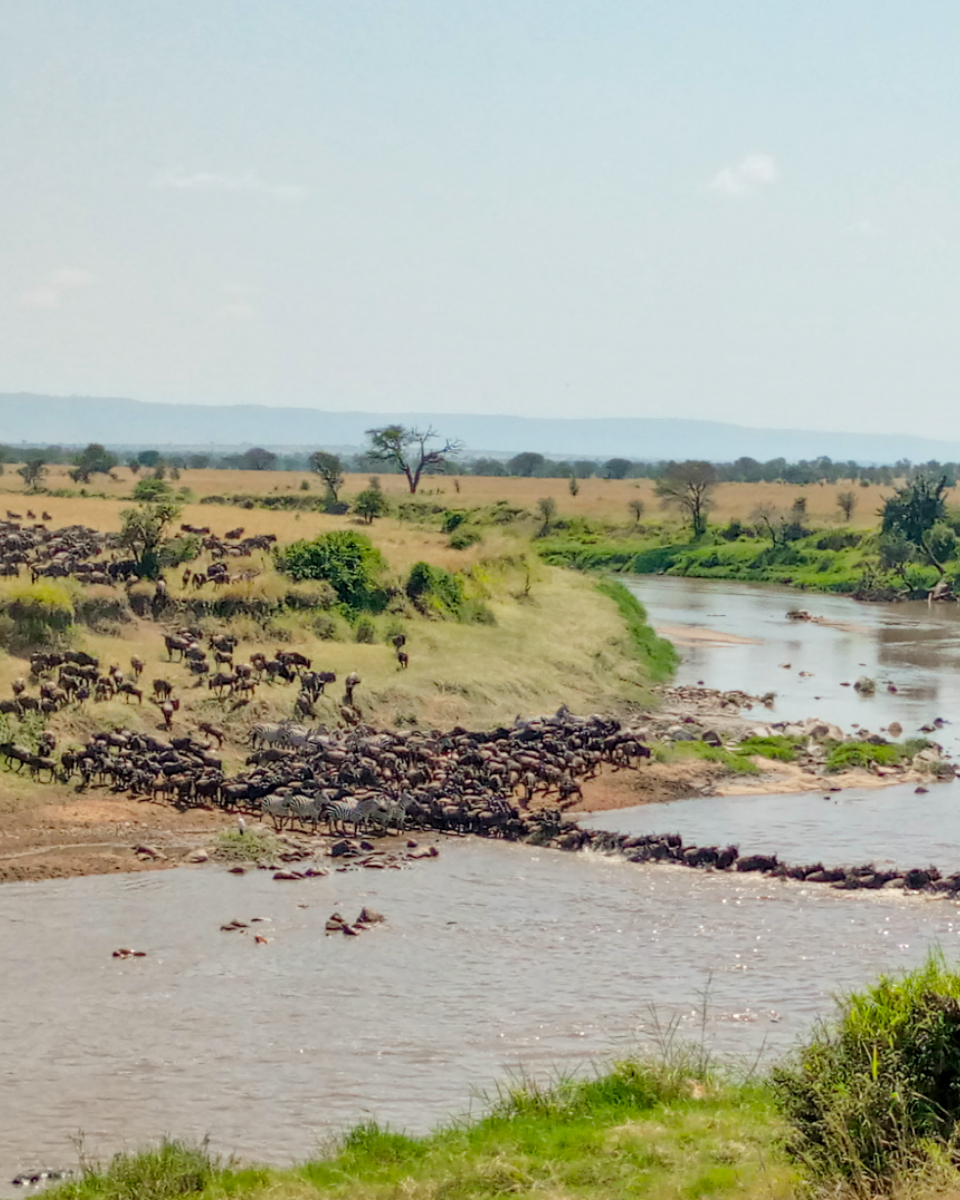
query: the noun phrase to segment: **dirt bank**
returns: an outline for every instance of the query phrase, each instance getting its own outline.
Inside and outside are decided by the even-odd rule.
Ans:
[[[195,809],[181,814],[169,806],[158,806],[99,791],[79,795],[70,787],[31,784],[3,774],[0,778],[0,882],[27,881],[126,871],[160,870],[180,864],[194,850],[207,843],[218,829],[235,824],[235,817]],[[137,852],[138,846],[156,850],[160,856]]]

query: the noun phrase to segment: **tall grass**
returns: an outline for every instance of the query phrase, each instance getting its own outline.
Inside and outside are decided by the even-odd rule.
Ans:
[[[773,1072],[772,1083],[777,1100],[790,1125],[787,1149],[817,1183],[845,1187],[864,1197],[901,1188],[908,1174],[955,1164],[960,1153],[960,974],[947,968],[941,953],[932,953],[922,967],[898,977],[882,977],[874,987],[839,998],[836,1018],[819,1024],[807,1044]]]

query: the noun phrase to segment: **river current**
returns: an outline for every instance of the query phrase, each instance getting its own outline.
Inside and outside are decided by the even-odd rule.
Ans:
[[[960,908],[954,901],[880,893],[839,893],[826,888],[450,838],[437,858],[403,871],[350,871],[294,884],[275,882],[266,871],[234,877],[216,866],[0,887],[1,1181],[26,1168],[75,1162],[74,1136],[82,1132],[86,1153],[105,1154],[162,1134],[209,1136],[218,1151],[277,1162],[304,1157],[343,1126],[372,1117],[415,1132],[478,1103],[478,1092],[520,1068],[548,1074],[631,1048],[676,1017],[687,1037],[705,1035],[713,1051],[749,1061],[789,1049],[839,991],[919,960],[933,944],[960,956]],[[779,693],[774,714],[758,711],[758,720],[816,717],[876,729],[898,719],[908,734],[934,717],[957,713],[960,612],[919,606],[861,606],[833,597],[802,596],[803,606],[838,625],[796,624],[785,619],[798,594],[659,578],[633,584],[657,625],[715,630],[754,641],[699,641],[685,649],[680,681]],[[678,830],[695,841],[738,841],[743,849],[776,849],[792,860],[880,861],[960,867],[958,784],[938,784],[924,797],[905,787],[851,793],[691,800],[596,816],[603,828]],[[351,919],[363,904],[382,910],[388,922],[356,939],[324,936],[324,920],[335,909]],[[865,673],[898,687],[865,700],[840,684]],[[245,933],[222,933],[222,923],[263,917]],[[142,959],[113,960],[118,945],[143,949]],[[954,726],[946,725],[937,739],[956,750]]]

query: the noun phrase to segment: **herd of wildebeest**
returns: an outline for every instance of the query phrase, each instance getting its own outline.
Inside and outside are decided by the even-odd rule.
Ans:
[[[717,870],[751,871],[847,889],[892,887],[960,893],[960,872],[944,877],[933,867],[900,872],[863,867],[789,866],[773,855],[740,855],[737,846],[685,846],[677,834],[632,836],[581,827],[562,810],[582,796],[581,781],[594,777],[604,763],[616,769],[635,768],[652,753],[635,732],[607,715],[575,716],[567,710],[489,731],[379,731],[364,723],[354,695],[362,680],[355,672],[347,676],[339,709],[343,728],[303,724],[337,675],[319,670],[300,652],[251,653],[247,662],[235,662],[238,639],[226,632],[205,637],[198,627],[169,629],[163,636],[168,663],[182,662],[195,683],[235,708],[247,704],[261,685],[296,684],[293,719],[252,725],[245,768],[230,775],[221,756],[225,730],[217,722],[199,721],[192,732],[167,738],[125,728],[104,730],[56,757],[57,739],[48,728],[34,733],[35,748],[11,738],[0,743],[0,760],[15,771],[85,789],[98,786],[147,801],[169,802],[178,808],[209,807],[270,820],[275,828],[344,836],[416,828],[534,842],[566,850],[592,849],[636,862],[665,862]],[[27,721],[34,712],[44,717],[68,707],[115,698],[156,704],[167,733],[180,706],[175,684],[163,674],[144,682],[145,662],[133,655],[129,673],[80,650],[33,653],[29,679],[16,679],[11,697],[0,700],[0,712]],[[10,512],[0,526],[0,575],[15,576],[25,567],[33,580],[71,576],[87,584],[121,584],[136,581],[136,563],[119,555],[115,536],[77,525],[54,531]],[[271,548],[273,534],[244,538],[242,527],[219,537],[208,529],[182,525],[181,532],[199,537],[212,562],[204,570],[185,569],[184,588],[223,584],[233,578],[223,560]],[[393,641],[400,667],[408,665],[402,635]],[[155,609],[163,610],[166,589],[162,579],[156,584]]]

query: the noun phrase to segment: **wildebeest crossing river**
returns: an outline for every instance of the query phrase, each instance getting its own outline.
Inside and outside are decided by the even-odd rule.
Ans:
[[[0,1097],[5,1119],[0,1178],[9,1179],[26,1167],[67,1165],[76,1157],[71,1137],[82,1129],[88,1152],[105,1152],[161,1134],[210,1135],[216,1149],[277,1161],[310,1154],[317,1137],[371,1116],[414,1130],[466,1105],[510,1065],[546,1070],[620,1049],[649,1026],[651,1004],[663,1018],[680,1011],[691,1033],[699,1029],[698,993],[709,988],[707,1034],[716,1051],[752,1056],[765,1044],[771,1054],[792,1044],[835,991],[918,959],[936,942],[952,957],[960,943],[960,915],[955,901],[881,891],[848,893],[748,874],[701,872],[488,840],[444,838],[439,857],[407,871],[347,871],[292,884],[276,884],[265,871],[236,877],[217,867],[6,886],[0,890],[0,955],[7,983],[0,993],[0,1021],[6,1035]],[[832,837],[848,812],[844,835],[852,848],[875,803],[894,832],[896,796],[881,791],[843,806],[803,796],[807,839]],[[958,784],[940,784],[931,795],[929,817],[918,796],[911,813],[911,857],[949,867],[949,800]],[[365,904],[384,912],[387,922],[360,938],[325,937],[324,922],[334,909],[351,916]],[[814,656],[823,628],[785,627],[783,595],[769,594],[767,621]],[[923,666],[900,664],[888,648],[888,666],[905,674],[904,704],[920,721],[926,679]],[[706,841],[680,805],[663,806],[650,827]],[[700,658],[683,669],[728,687],[752,682],[733,675],[734,648],[715,681]],[[268,945],[219,929],[225,922],[262,917]],[[765,665],[752,645],[752,676],[780,671],[783,647],[772,638]],[[737,837],[746,851],[751,825],[763,826],[763,799],[751,798]],[[802,855],[814,847],[784,823],[784,843],[756,845]],[[857,644],[849,658],[868,662],[878,643],[868,632],[843,634]],[[821,691],[853,706],[834,678],[824,665]],[[777,716],[821,715],[843,719],[808,702],[798,712],[781,705]],[[110,956],[117,945],[142,948],[146,958],[120,961]],[[897,654],[908,655],[909,630],[899,621]],[[940,617],[934,612],[917,627],[924,640]],[[716,593],[708,612],[723,611],[726,591]],[[618,812],[601,822],[610,828],[629,819]],[[771,807],[771,819],[786,819],[786,810]],[[860,858],[885,849],[877,840]]]

